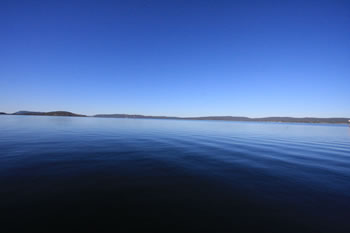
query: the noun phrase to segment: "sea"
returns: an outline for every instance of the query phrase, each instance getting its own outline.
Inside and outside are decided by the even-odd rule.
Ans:
[[[285,123],[150,119],[127,119],[83,117],[25,116],[0,115],[0,232],[164,232],[282,232],[331,232],[350,233],[350,129],[349,125]]]

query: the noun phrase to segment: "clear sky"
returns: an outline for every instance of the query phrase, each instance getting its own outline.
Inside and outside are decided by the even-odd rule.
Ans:
[[[311,1],[248,1],[192,1],[188,0],[178,1],[87,1],[42,1],[36,0],[30,1],[0,0],[0,111],[13,112],[20,110],[42,111],[65,110],[83,114],[114,113],[179,116],[227,115],[256,117],[265,116],[283,116],[350,117],[350,1],[323,0]]]

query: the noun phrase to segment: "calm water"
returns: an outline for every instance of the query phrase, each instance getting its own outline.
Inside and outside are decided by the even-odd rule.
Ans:
[[[350,232],[350,127],[343,125],[259,123],[207,121],[82,118],[30,116],[0,116],[0,190],[1,232],[128,232],[132,231],[147,232]]]

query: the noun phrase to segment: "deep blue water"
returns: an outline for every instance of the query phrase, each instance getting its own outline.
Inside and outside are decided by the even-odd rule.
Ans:
[[[220,232],[350,232],[350,127],[343,125],[269,123],[169,120],[84,118],[31,116],[0,116],[0,188],[1,232]]]

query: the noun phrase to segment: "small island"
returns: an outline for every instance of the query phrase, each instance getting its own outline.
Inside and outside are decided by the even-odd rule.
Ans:
[[[86,115],[71,113],[73,112],[63,111],[58,111],[46,112],[42,112],[24,111],[19,111],[12,114],[13,115],[24,115],[41,116],[63,116],[80,117],[86,117]]]

